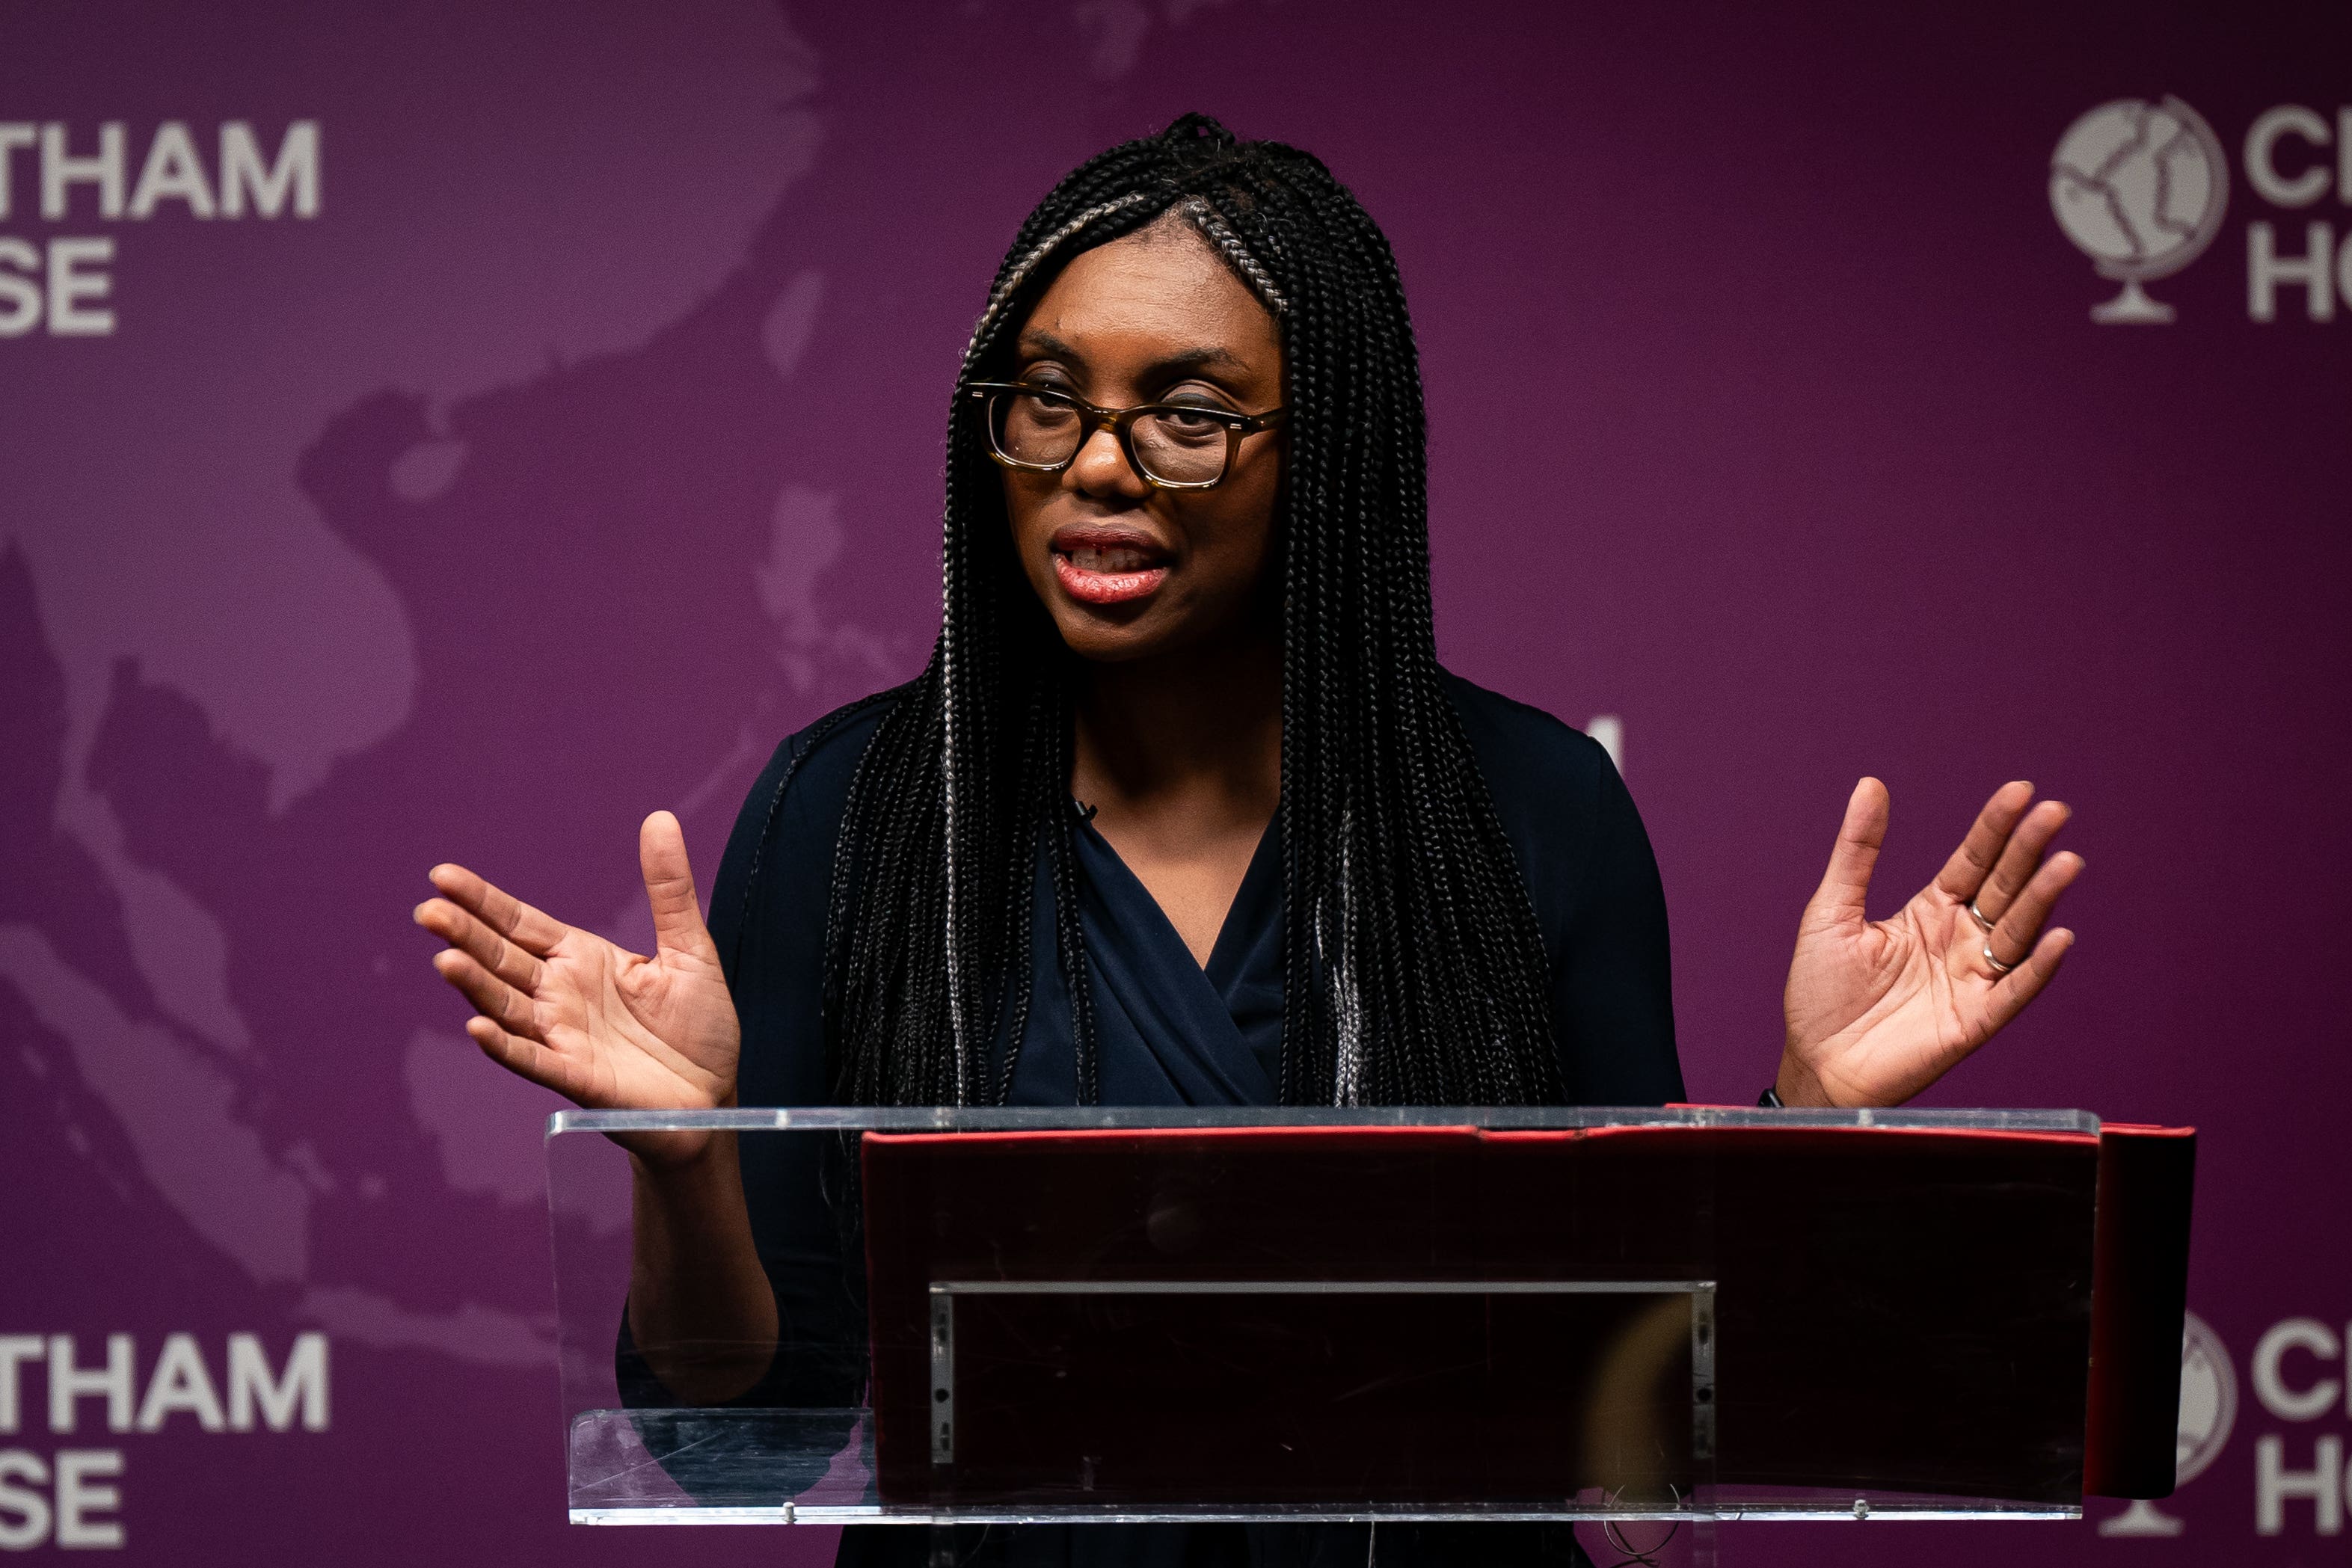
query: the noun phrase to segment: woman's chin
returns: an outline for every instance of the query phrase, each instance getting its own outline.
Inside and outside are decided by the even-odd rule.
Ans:
[[[1108,604],[1084,602],[1059,591],[1047,595],[1048,608],[1065,644],[1078,657],[1096,664],[1117,664],[1214,653],[1235,643],[1263,643],[1279,648],[1279,619],[1253,612],[1262,607],[1220,594],[1172,594],[1164,591],[1146,598]]]
[[[1120,614],[1120,608],[1076,605],[1065,607],[1055,618],[1065,643],[1076,656],[1093,663],[1118,664],[1148,659],[1182,644],[1184,638],[1170,635],[1170,630],[1139,606]]]

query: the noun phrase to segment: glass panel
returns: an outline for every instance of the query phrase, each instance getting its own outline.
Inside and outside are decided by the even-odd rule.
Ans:
[[[2079,1514],[2097,1122],[2082,1113],[1664,1110],[821,1110],[562,1113],[549,1138],[572,1517],[593,1521],[1521,1519],[1608,1521]],[[623,1332],[630,1267],[629,1157],[603,1134],[669,1128],[731,1131],[782,1324],[779,1345],[635,1344]],[[678,1399],[663,1381],[731,1364],[770,1369],[746,1395],[709,1408]],[[1712,1548],[1685,1530],[1676,1554]]]

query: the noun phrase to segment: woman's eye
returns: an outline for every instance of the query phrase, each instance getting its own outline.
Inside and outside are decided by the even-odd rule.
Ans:
[[[1024,393],[1019,399],[1020,411],[1028,417],[1044,420],[1073,417],[1073,405],[1065,398],[1039,389]]]

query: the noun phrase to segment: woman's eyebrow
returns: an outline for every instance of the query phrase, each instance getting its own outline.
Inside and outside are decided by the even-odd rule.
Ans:
[[[1209,345],[1181,350],[1155,361],[1150,369],[1160,371],[1212,368],[1244,371],[1249,368],[1241,358],[1223,347]]]
[[[1023,331],[1016,348],[1024,357],[1065,359],[1083,364],[1086,357],[1073,346],[1048,332],[1037,329]]]
[[[1145,369],[1150,375],[1200,369],[1218,369],[1244,371],[1249,368],[1241,358],[1221,346],[1204,345],[1174,351],[1153,360]],[[1061,359],[1083,366],[1087,359],[1078,349],[1047,331],[1034,329],[1023,332],[1017,349],[1024,357]]]

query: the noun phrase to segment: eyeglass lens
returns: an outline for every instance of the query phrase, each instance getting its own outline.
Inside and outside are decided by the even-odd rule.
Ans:
[[[1225,468],[1229,428],[1220,422],[1175,407],[1139,416],[1129,426],[1130,444],[1136,461],[1149,477],[1169,484],[1198,484],[1217,479]],[[1068,462],[1078,450],[1087,423],[1079,411],[1062,399],[1008,392],[992,399],[991,412],[998,450],[1015,462],[1050,466]]]

